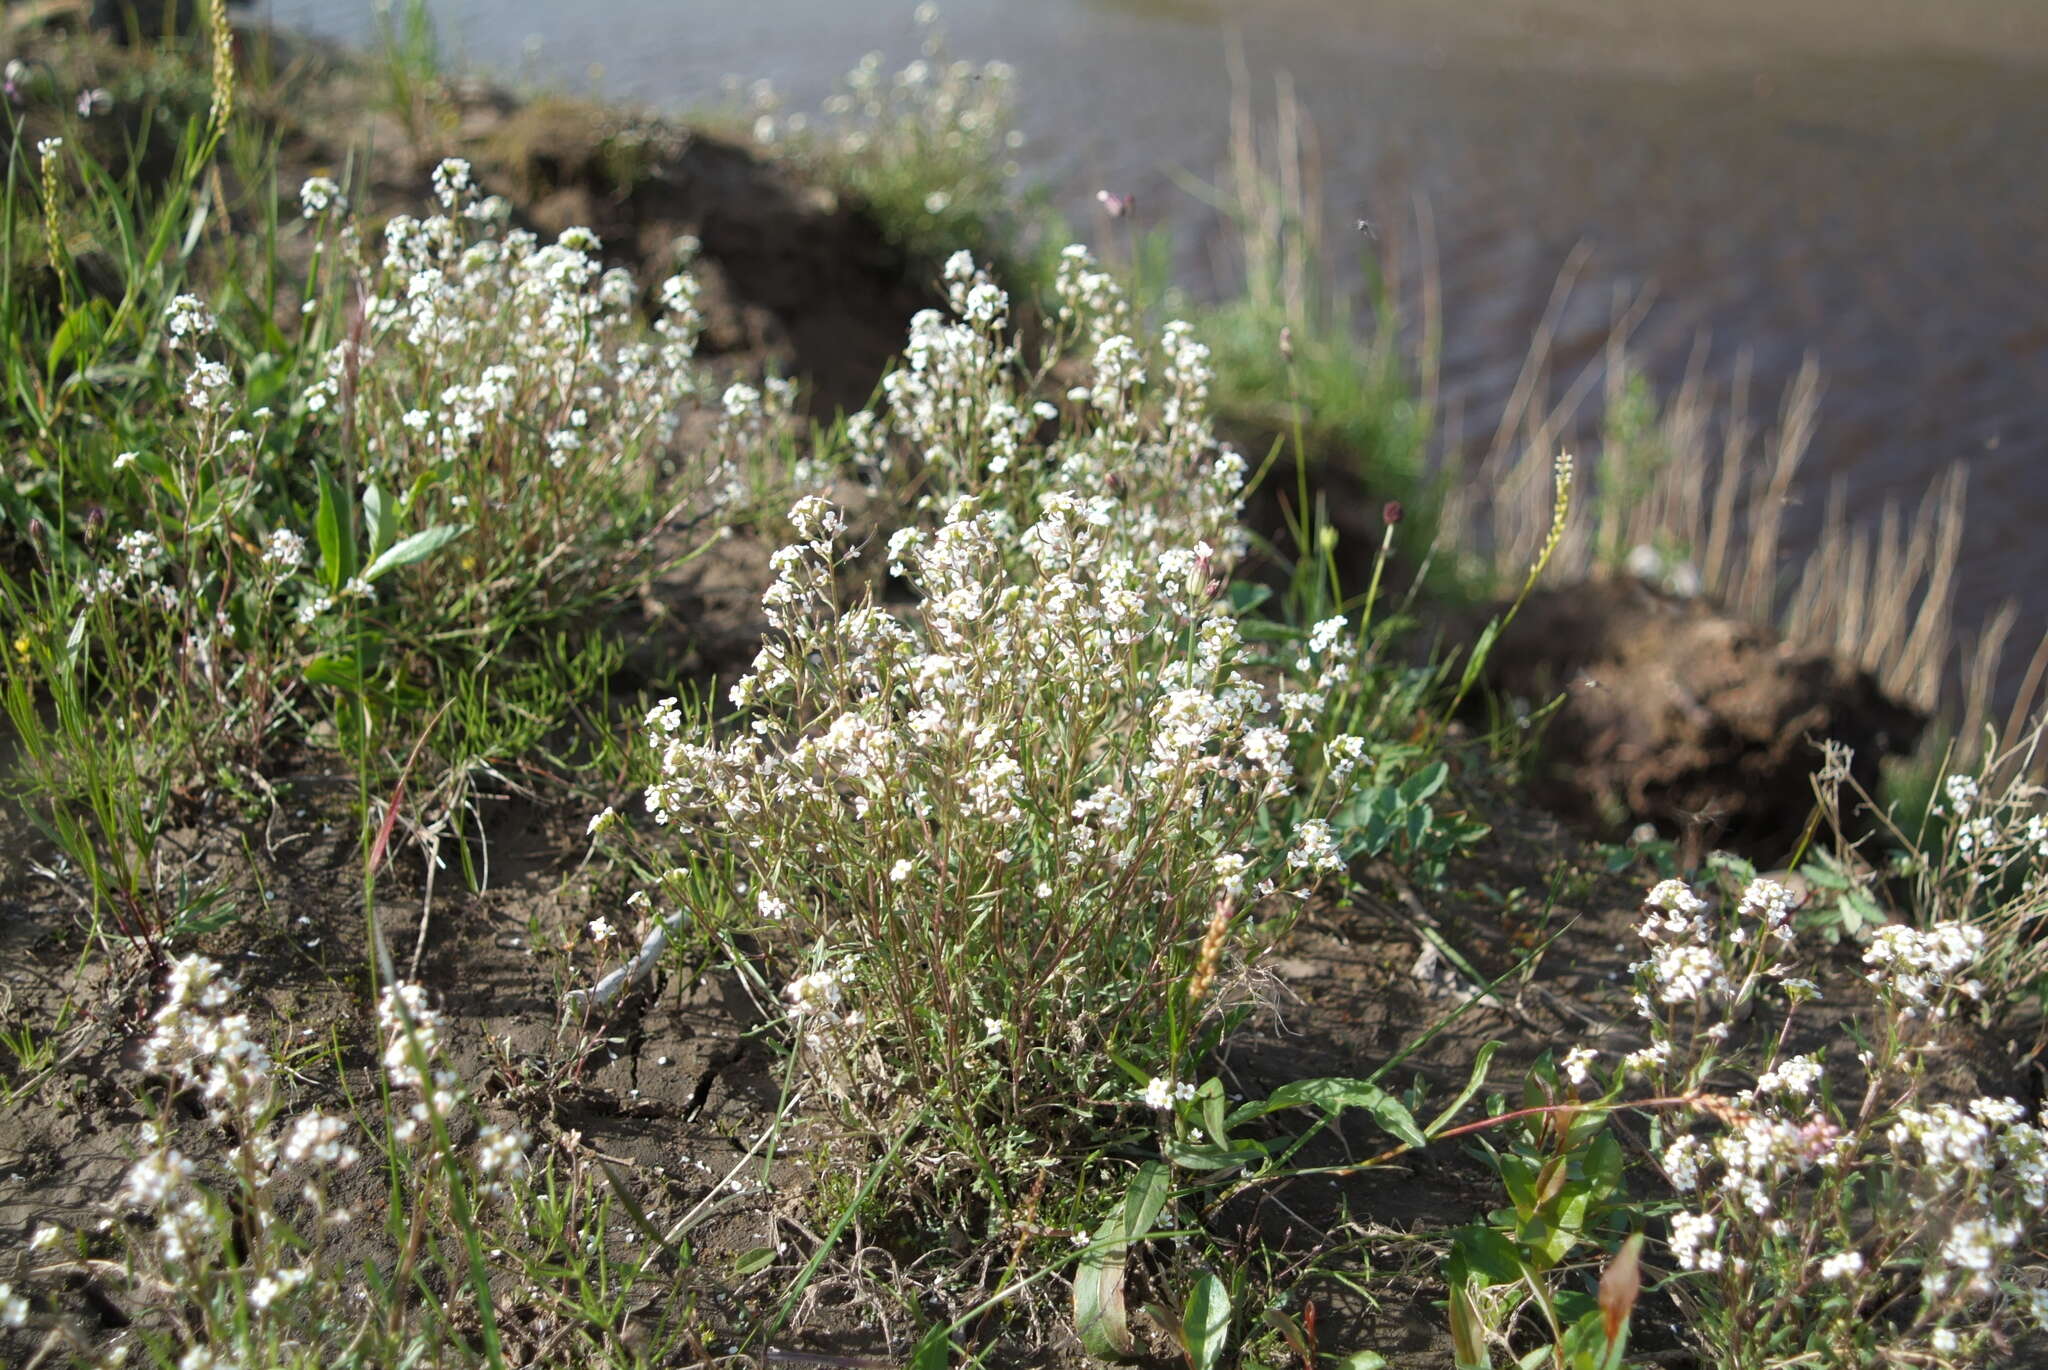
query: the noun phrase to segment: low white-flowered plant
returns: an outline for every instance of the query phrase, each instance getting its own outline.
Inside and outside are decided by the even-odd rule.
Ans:
[[[1683,1100],[1706,1128],[1678,1120],[1658,1156],[1665,1179],[1689,1207],[1669,1218],[1666,1239],[1673,1262],[1700,1282],[1676,1285],[1709,1352],[1745,1364],[1761,1345],[1890,1358],[1885,1363],[1960,1365],[2015,1315],[2031,1317],[2034,1282],[2021,1267],[2023,1246],[2048,1237],[2048,1135],[2010,1098],[1931,1099],[1930,1061],[1945,1049],[1943,1024],[1982,991],[1971,975],[1986,943],[1980,929],[1961,922],[1878,927],[1862,957],[1875,995],[1856,1040],[1863,1044],[1852,1067],[1824,1050],[1788,1051],[1802,1005],[1818,996],[1801,963],[1790,898],[1774,882],[1755,880],[1727,914],[1680,882],[1666,881],[1651,892],[1639,932],[1651,954],[1636,966],[1638,1012],[1652,1039],[1623,1063],[1663,1098]],[[1893,1296],[1895,1276],[1918,1292],[1915,1306],[1875,1318]],[[1848,1301],[1827,1314],[1809,1286],[1816,1279]],[[1728,1094],[1728,1078],[1746,1073],[1754,1085]],[[1967,805],[1974,792],[1952,786],[1948,802]]]

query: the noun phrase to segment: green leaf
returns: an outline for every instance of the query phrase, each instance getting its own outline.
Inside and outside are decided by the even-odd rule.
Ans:
[[[372,583],[389,571],[420,562],[432,555],[466,530],[466,525],[435,525],[435,526],[409,536],[386,550],[364,570],[363,579]]]
[[[352,693],[361,691],[361,680],[353,660],[323,655],[308,662],[302,671],[308,683]]]
[[[1383,1370],[1387,1363],[1385,1357],[1379,1353],[1371,1351],[1357,1351],[1335,1361],[1335,1370]]]
[[[1452,1281],[1449,1290],[1449,1318],[1454,1360],[1458,1370],[1491,1370],[1491,1360],[1486,1348],[1485,1326],[1471,1292],[1463,1281]]]
[[[1529,1255],[1525,1263],[1540,1272],[1552,1268],[1566,1256],[1578,1241],[1575,1234],[1540,1217],[1531,1217],[1523,1222],[1517,1230],[1515,1239]]]
[[[1522,1273],[1522,1261],[1512,1242],[1500,1232],[1490,1227],[1472,1226],[1458,1231],[1454,1238],[1450,1275],[1455,1284],[1475,1278],[1484,1288],[1519,1283]]]
[[[1224,1107],[1225,1102],[1222,1081],[1212,1076],[1197,1092],[1198,1104],[1205,1129],[1214,1143],[1220,1147],[1228,1147],[1230,1143]]]
[[[1232,1144],[1221,1146],[1192,1143],[1175,1143],[1168,1148],[1167,1155],[1174,1164],[1187,1169],[1209,1171],[1253,1164],[1269,1155],[1267,1146],[1250,1139],[1240,1139]]]
[[[394,503],[387,498],[381,487],[373,483],[365,488],[362,501],[366,524],[370,535],[370,554],[374,559],[391,546],[397,531],[397,511]]]
[[[1170,1178],[1168,1168],[1158,1162],[1148,1161],[1140,1167],[1127,1192],[1123,1210],[1123,1240],[1127,1243],[1139,1241],[1149,1235],[1168,1197]]]
[[[1259,1111],[1268,1112],[1288,1107],[1305,1106],[1317,1108],[1333,1118],[1348,1108],[1362,1108],[1369,1112],[1386,1132],[1410,1146],[1423,1147],[1429,1141],[1417,1125],[1410,1111],[1394,1096],[1369,1081],[1345,1078],[1325,1078],[1290,1083],[1273,1092]]]
[[[1399,785],[1399,796],[1404,806],[1419,805],[1431,797],[1444,786],[1449,774],[1449,765],[1440,760]]]
[[[1227,588],[1228,603],[1233,614],[1243,615],[1258,607],[1271,598],[1273,592],[1270,586],[1254,582],[1232,581]]]
[[[1124,1297],[1127,1253],[1131,1244],[1149,1235],[1168,1196],[1171,1177],[1165,1165],[1151,1160],[1140,1167],[1127,1190],[1123,1205],[1100,1224],[1079,1263],[1072,1287],[1076,1329],[1086,1351],[1109,1359],[1129,1356],[1133,1349]]]
[[[1076,1332],[1086,1352],[1106,1359],[1128,1356],[1133,1348],[1124,1303],[1126,1247],[1118,1239],[1122,1221],[1121,1215],[1112,1215],[1094,1232],[1091,1248],[1081,1256],[1073,1282],[1073,1300]]]
[[[746,1277],[764,1270],[774,1263],[777,1253],[773,1246],[757,1246],[741,1252],[736,1258],[734,1264],[734,1275],[741,1277]]]
[[[1433,1137],[1453,1122],[1458,1114],[1483,1086],[1491,1059],[1502,1045],[1499,1041],[1488,1041],[1479,1049],[1464,1087],[1445,1109],[1430,1123],[1424,1132]]]
[[[94,297],[68,313],[54,334],[46,358],[46,369],[48,377],[55,378],[65,357],[75,350],[84,351],[99,338],[102,328],[101,314],[109,308],[105,301]]]
[[[1191,1370],[1213,1370],[1227,1342],[1232,1316],[1232,1308],[1228,1291],[1222,1280],[1214,1274],[1205,1272],[1196,1282],[1189,1295],[1182,1317],[1182,1330]]]
[[[1602,1133],[1589,1147],[1583,1164],[1585,1180],[1591,1193],[1597,1198],[1604,1199],[1615,1192],[1621,1183],[1624,1159],[1621,1147],[1610,1134]]]
[[[1519,1218],[1526,1220],[1534,1214],[1539,1206],[1536,1190],[1536,1167],[1521,1156],[1509,1153],[1498,1156],[1496,1164],[1511,1202]]]
[[[318,470],[319,500],[315,523],[316,537],[321,553],[323,574],[329,592],[338,592],[354,573],[354,548],[348,541],[344,524],[344,496],[329,472],[323,466]]]
[[[914,1349],[910,1362],[910,1370],[946,1370],[950,1364],[951,1341],[949,1324],[940,1323],[928,1331],[919,1341]]]

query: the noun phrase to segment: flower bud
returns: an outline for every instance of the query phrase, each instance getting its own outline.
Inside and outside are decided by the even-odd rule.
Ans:
[[[1404,507],[1399,500],[1390,500],[1385,503],[1382,512],[1383,522],[1389,526],[1395,525],[1401,522],[1405,515]]]

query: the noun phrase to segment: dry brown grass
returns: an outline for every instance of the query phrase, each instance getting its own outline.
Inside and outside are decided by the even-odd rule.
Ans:
[[[1965,642],[1955,623],[1957,568],[1964,544],[1965,478],[1959,465],[1935,480],[1910,512],[1892,500],[1874,528],[1851,525],[1843,484],[1832,486],[1818,543],[1798,558],[1784,546],[1785,511],[1802,496],[1800,472],[1820,419],[1821,373],[1811,359],[1786,386],[1770,419],[1758,421],[1746,358],[1719,393],[1705,380],[1702,344],[1676,392],[1662,397],[1645,451],[1610,452],[1597,440],[1575,452],[1583,490],[1545,576],[1554,584],[1621,572],[1630,550],[1647,546],[1678,558],[1697,576],[1697,593],[1742,618],[1772,627],[1790,641],[1833,653],[1872,673],[1886,692],[1952,726],[1956,762],[1971,765],[1983,756],[1990,724],[2007,740],[2029,735],[2048,717],[2040,703],[2048,676],[2048,637],[2044,637],[2001,714],[1993,713],[2020,611],[2008,602]],[[1559,385],[1553,367],[1557,328],[1590,254],[1583,246],[1565,261],[1490,441],[1475,456],[1454,439],[1438,439],[1444,491],[1441,538],[1506,587],[1519,579],[1551,531],[1553,462],[1559,449],[1621,405],[1634,368],[1629,345],[1650,304],[1644,296],[1616,304],[1604,349]],[[1276,80],[1274,118],[1261,126],[1241,52],[1232,47],[1231,165],[1219,205],[1238,223],[1248,291],[1300,329],[1318,326],[1317,300],[1335,278],[1325,239],[1320,159],[1314,130],[1284,74]],[[1412,225],[1390,225],[1379,260],[1385,286],[1398,299],[1411,270],[1424,317],[1414,369],[1423,402],[1435,410],[1442,295],[1427,205],[1416,204]],[[1626,498],[1601,499],[1603,487],[1626,490]]]

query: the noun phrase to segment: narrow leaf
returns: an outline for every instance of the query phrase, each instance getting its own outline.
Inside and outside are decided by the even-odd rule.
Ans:
[[[1454,1122],[1458,1114],[1483,1086],[1491,1059],[1501,1046],[1500,1041],[1489,1041],[1479,1049],[1466,1083],[1462,1090],[1425,1130],[1427,1134],[1433,1137]]]

